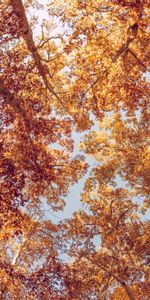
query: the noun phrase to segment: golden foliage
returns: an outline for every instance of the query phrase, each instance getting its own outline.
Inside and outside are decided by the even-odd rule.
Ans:
[[[150,51],[148,21],[149,7],[147,1],[138,0],[126,1],[113,0],[109,1],[92,0],[92,1],[66,0],[48,1],[42,4],[38,1],[6,0],[0,2],[0,59],[1,63],[0,74],[0,202],[0,299],[32,299],[71,300],[112,299],[149,300],[148,276],[149,272],[149,222],[146,218],[149,206],[149,168],[150,162],[149,139],[149,95],[148,68]],[[82,208],[67,220],[55,224],[50,217],[50,210],[56,212],[64,209],[66,197],[70,187],[86,174],[88,167],[88,156],[95,159],[95,165],[87,179],[81,196]],[[82,133],[83,137],[79,145],[78,155],[74,155],[73,149],[76,142],[72,139],[75,132]],[[43,9],[46,17],[41,21],[37,19]],[[71,261],[63,261],[62,254],[68,255]]]

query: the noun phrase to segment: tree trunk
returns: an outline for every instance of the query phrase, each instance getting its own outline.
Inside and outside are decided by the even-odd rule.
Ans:
[[[136,300],[128,285],[127,286],[125,282],[121,282],[122,287],[124,288],[130,300]]]

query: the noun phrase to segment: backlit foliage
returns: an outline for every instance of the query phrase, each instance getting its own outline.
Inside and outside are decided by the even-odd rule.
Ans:
[[[150,225],[148,220],[150,164],[149,133],[149,73],[148,65],[150,56],[148,19],[149,11],[148,1],[140,0],[123,1],[77,0],[38,1],[3,0],[0,4],[0,174],[0,299],[69,300],[117,300],[121,299],[146,300],[150,299],[149,280],[149,235]],[[51,213],[63,210],[70,187],[83,178],[88,169],[88,161],[92,157],[95,163],[86,181],[81,196],[82,207],[68,219],[54,224]],[[82,133],[83,138],[78,146],[78,154],[74,155],[73,132]],[[40,21],[39,16],[43,11],[46,16]],[[63,254],[67,255],[67,259],[63,260]],[[72,201],[76,201],[76,195]]]

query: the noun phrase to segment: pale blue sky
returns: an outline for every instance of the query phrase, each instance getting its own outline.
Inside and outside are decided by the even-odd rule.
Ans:
[[[92,169],[99,162],[96,162],[94,158],[87,156],[86,157],[86,161],[88,162],[89,166],[88,170],[86,175],[70,188],[69,195],[66,197],[65,202],[66,200],[66,205],[63,211],[64,212],[54,212],[56,213],[51,212],[46,216],[57,223],[60,220],[71,217],[72,214],[76,211],[81,208],[81,201],[80,203],[81,194],[83,190],[85,181],[89,176]],[[35,27],[34,30],[34,36],[35,38],[40,34],[41,30],[41,25],[44,19],[49,21],[49,17],[48,14],[46,10],[46,5],[51,3],[50,2],[52,1],[47,0],[43,0],[42,3],[44,9],[34,9],[30,8],[28,12],[28,17],[29,21],[31,17],[34,13],[38,18],[38,22]],[[80,142],[82,138],[87,132],[79,133],[73,132],[72,136],[75,142],[74,152],[72,153],[72,157],[73,156],[80,153],[78,149],[78,145]],[[58,22],[56,18],[55,20],[57,24],[57,28],[54,28],[51,33],[50,31],[50,36],[62,33],[67,29],[61,26],[63,25],[59,23]],[[118,175],[117,177],[117,186],[120,187],[125,187],[125,183]],[[92,115],[92,120],[94,120],[94,126],[90,129],[93,130],[98,130],[98,125]],[[145,219],[150,217],[150,213],[148,213],[144,216],[140,216]],[[148,82],[149,80],[149,74],[148,72],[143,75],[147,78]],[[135,199],[135,201],[140,201],[139,199]],[[137,111],[137,117],[139,113]],[[58,147],[57,145],[54,146]]]

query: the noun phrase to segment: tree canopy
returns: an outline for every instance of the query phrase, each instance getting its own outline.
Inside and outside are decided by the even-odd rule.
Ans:
[[[27,0],[2,0],[0,6],[0,176],[0,299],[67,300],[150,300],[149,279],[150,248],[149,241],[150,223],[148,217],[150,187],[149,182],[150,174],[149,121],[149,59],[150,55],[149,16],[149,1],[139,0],[84,0],[49,1]],[[55,223],[50,215],[64,210],[71,187],[87,174],[83,191],[78,190],[81,194],[81,208],[68,218]],[[77,154],[73,151],[76,144],[74,133],[82,134],[82,138],[78,146]],[[91,156],[95,162],[94,166],[89,164]],[[65,253],[68,259],[62,259]],[[76,195],[71,201],[76,202]],[[92,172],[87,173],[90,167]]]

